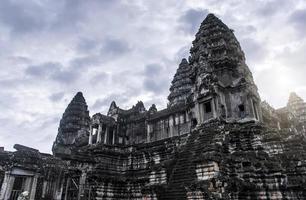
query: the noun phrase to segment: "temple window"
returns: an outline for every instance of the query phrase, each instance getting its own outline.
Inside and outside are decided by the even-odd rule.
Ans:
[[[239,116],[240,118],[244,118],[245,116],[245,108],[244,104],[239,104],[241,105],[238,105],[239,112]]]
[[[21,192],[25,189],[26,185],[25,186],[26,182],[26,177],[24,176],[16,176],[15,179],[13,186],[12,192],[13,196],[16,192],[17,193]],[[16,198],[18,196],[17,194]]]
[[[221,117],[225,119],[226,117],[226,113],[225,106],[223,105],[221,105]]]
[[[212,101],[210,100],[211,101],[204,102],[202,105],[203,113],[204,111],[203,116],[204,117],[203,120],[205,121],[210,119],[213,118],[213,112]]]
[[[204,109],[205,113],[211,113],[212,111],[211,102],[210,101],[205,103],[204,104]]]

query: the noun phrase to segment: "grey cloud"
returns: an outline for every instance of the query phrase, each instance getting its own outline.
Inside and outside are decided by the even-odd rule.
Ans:
[[[33,61],[29,58],[24,56],[9,56],[11,57],[7,58],[15,64],[29,64]]]
[[[302,9],[304,10],[297,10],[292,13],[289,18],[289,23],[292,23],[295,28],[300,35],[304,37],[305,37],[306,23],[306,9]]]
[[[145,65],[144,76],[145,76],[144,79],[143,85],[146,90],[159,94],[165,92],[168,87],[168,83],[167,76],[166,77],[164,73],[163,75],[164,67],[161,65],[156,63],[154,64],[150,64],[146,66]]]
[[[239,38],[241,36],[250,36],[252,34],[257,32],[257,28],[252,25],[247,25],[245,26],[239,26],[235,28],[236,32],[235,30],[235,35]]]
[[[127,41],[120,39],[108,38],[103,41],[100,51],[101,56],[108,58],[112,58],[116,56],[120,56],[130,51],[131,49]]]
[[[79,73],[78,71],[71,68],[64,69],[64,68],[60,63],[52,62],[47,62],[37,65],[32,65],[26,68],[25,73],[30,76],[38,78],[43,78],[55,81],[62,83],[70,83],[76,80],[80,74]]]
[[[93,77],[90,81],[92,85],[93,83],[93,85],[100,84],[105,84],[106,81],[107,83],[109,79],[109,75],[107,73],[103,72],[99,73],[94,76]]]
[[[180,61],[184,58],[186,58],[188,60],[189,55],[190,57],[190,46],[192,45],[186,45],[188,46],[184,46],[179,49],[176,53],[174,59],[175,60],[178,65]]]
[[[71,33],[75,33],[75,30],[80,30],[81,27],[86,29],[90,28],[87,23],[91,15],[95,16],[99,12],[103,13],[108,13],[109,11],[113,11],[116,6],[122,2],[119,0],[93,0],[89,1],[79,0],[64,0],[60,1],[50,1],[50,8],[52,5],[52,11],[57,14],[55,18],[50,25],[50,29],[53,31],[59,31]],[[102,24],[107,20],[102,19],[98,21]]]
[[[180,24],[181,22],[181,26],[180,28],[184,30],[186,33],[193,34],[197,31],[201,23],[205,17],[208,13],[208,10],[206,9],[202,10],[198,9],[188,9],[179,19]]]
[[[103,61],[100,56],[90,55],[87,56],[77,57],[70,61],[69,63],[71,70],[78,71],[83,71],[84,73],[84,70],[88,69],[88,68],[96,65]]]
[[[63,92],[59,92],[57,93],[53,93],[53,94],[49,96],[49,99],[53,102],[57,102],[61,100],[62,99],[63,99],[65,93]]]
[[[27,33],[32,31],[39,30],[43,29],[45,26],[44,16],[44,12],[42,12],[42,10],[39,5],[32,1],[27,1],[27,3],[22,2],[18,1],[6,0],[2,0],[0,4],[0,22],[1,22],[10,28],[12,32],[17,33]]]
[[[150,64],[145,66],[144,75],[149,78],[151,77],[155,77],[155,76],[160,74],[163,69],[163,68],[160,64],[154,63],[156,64]]]
[[[93,49],[94,51],[97,47],[99,42],[97,40],[85,38],[83,38],[79,40],[77,46],[77,50],[84,53],[92,52]]]
[[[140,74],[139,74],[133,70],[124,70],[124,71],[112,73],[111,76],[111,82],[115,85],[120,87],[125,86],[126,86],[126,83],[133,84],[135,83],[133,81],[136,79],[134,78],[138,79]]]
[[[6,79],[0,80],[0,84],[1,88],[10,89],[16,89],[17,86],[22,84],[26,84],[24,83],[27,81],[22,78],[9,78],[11,79]]]
[[[256,14],[260,16],[263,16],[268,17],[273,15],[283,10],[288,10],[291,6],[292,8],[292,4],[290,1],[284,0],[272,0],[268,1],[265,1],[258,4],[259,6],[260,7],[256,9]]]
[[[110,107],[111,102],[114,101],[116,102],[118,106],[119,106],[125,102],[129,100],[130,96],[129,96],[125,93],[117,94],[111,94],[103,98],[101,98],[97,99],[93,105],[90,107],[94,110],[96,110],[103,109],[104,107],[104,112],[106,107],[107,109],[109,105]]]
[[[46,119],[43,119],[43,120],[39,126],[38,125],[37,130],[39,130],[47,128],[51,126],[51,125],[58,126],[58,122],[60,121],[60,116],[50,116],[46,117]]]
[[[296,79],[298,79],[302,84],[306,84],[306,80],[304,75],[306,74],[306,59],[305,55],[306,49],[306,43],[298,48],[290,49],[292,48],[284,48],[284,50],[275,56],[275,59],[277,59],[285,66],[291,69],[293,69],[296,74]]]
[[[80,75],[77,71],[71,70],[62,70],[64,71],[59,71],[53,74],[52,75],[51,77],[52,79],[61,83],[71,83],[75,81]]]
[[[0,110],[3,112],[7,110],[14,109],[14,105],[17,104],[18,100],[18,99],[9,93],[2,91],[0,93]],[[5,114],[3,113],[0,114],[1,117],[1,114]]]
[[[169,87],[168,82],[166,80],[150,79],[145,79],[144,82],[144,88],[148,90],[149,91],[153,92],[157,94],[163,93],[163,92],[167,90],[165,89]]]
[[[243,51],[244,51],[247,58],[247,62],[252,64],[262,62],[265,58],[266,57],[268,52],[266,50],[264,44],[262,44],[255,40],[251,38],[246,38],[241,40],[241,44]]]
[[[60,63],[52,62],[48,62],[44,63],[36,65],[31,65],[26,68],[25,73],[28,75],[36,77],[46,77],[50,75],[59,71],[62,67]]]

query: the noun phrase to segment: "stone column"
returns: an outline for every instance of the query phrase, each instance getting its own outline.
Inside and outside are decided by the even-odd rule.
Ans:
[[[101,138],[102,126],[100,123],[98,127],[97,139],[97,143],[100,143],[101,142]]]
[[[172,115],[170,116],[169,117],[169,137],[173,137],[173,129],[174,119]]]
[[[106,124],[106,129],[104,135],[104,144],[107,144],[108,132],[108,127]]]
[[[213,113],[213,118],[216,118],[217,116],[216,108],[215,104],[216,106],[215,101],[213,98],[211,101],[211,105]]]
[[[147,123],[147,142],[150,142],[150,125],[151,124]]]
[[[0,194],[0,200],[4,200],[7,192],[9,191],[7,191],[8,187],[10,178],[10,171],[6,171],[5,174],[1,189]]]
[[[38,175],[37,174],[33,177],[32,188],[31,186],[30,196],[30,200],[34,200],[35,198],[36,191],[37,185]]]
[[[82,171],[82,174],[79,181],[79,189],[78,200],[80,200],[84,199],[84,193],[86,180],[87,174],[85,171]]]
[[[56,188],[53,195],[54,200],[60,200],[62,199],[62,195],[64,187],[64,177],[61,173],[58,177],[56,185]]]
[[[70,183],[70,179],[72,178],[68,177],[67,180],[65,191],[65,196],[64,200],[68,200],[68,191]]]
[[[27,176],[25,182],[24,190],[29,192],[30,195],[32,183],[33,181],[33,177],[31,176]]]
[[[190,118],[189,120],[189,115],[187,111],[185,113],[186,122],[189,122]]]
[[[48,182],[45,180],[43,181],[42,194],[42,198],[46,197],[45,196],[46,191]]]
[[[89,139],[89,140],[88,144],[91,145],[92,145],[92,133],[93,129],[91,124],[90,126]]]
[[[12,172],[8,171],[6,173],[5,171],[5,176],[2,186],[1,191],[0,200],[8,200],[12,191],[15,178],[15,177],[10,174]]]
[[[113,144],[115,144],[115,136],[116,130],[114,126],[113,131],[112,145]]]
[[[202,114],[201,110],[202,108],[201,103],[200,105],[197,101],[195,104],[195,116],[197,120],[198,124],[202,123]]]

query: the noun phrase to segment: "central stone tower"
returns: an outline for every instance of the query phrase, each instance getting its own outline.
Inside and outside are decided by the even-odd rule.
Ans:
[[[196,35],[193,45],[190,51],[189,63],[184,58],[175,76],[170,89],[171,93],[169,96],[169,106],[175,105],[183,101],[187,103],[192,102],[193,106],[191,114],[193,118],[197,120],[197,123],[202,123],[214,118],[220,118],[229,121],[252,120],[261,121],[260,101],[261,101],[251,73],[245,62],[245,56],[232,30],[227,27],[224,23],[213,14],[209,14],[202,23],[199,30]]]

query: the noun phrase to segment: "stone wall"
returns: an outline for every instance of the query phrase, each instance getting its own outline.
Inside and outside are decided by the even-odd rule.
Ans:
[[[120,146],[102,145],[90,146],[74,153],[69,159],[70,167],[76,170],[85,169],[87,187],[91,188],[92,194],[97,199],[233,199],[305,199],[306,164],[304,161],[306,157],[305,140],[302,136],[286,132],[279,132],[274,129],[270,129],[258,123],[227,123],[216,121],[198,127],[188,134],[150,143],[124,147]]]

